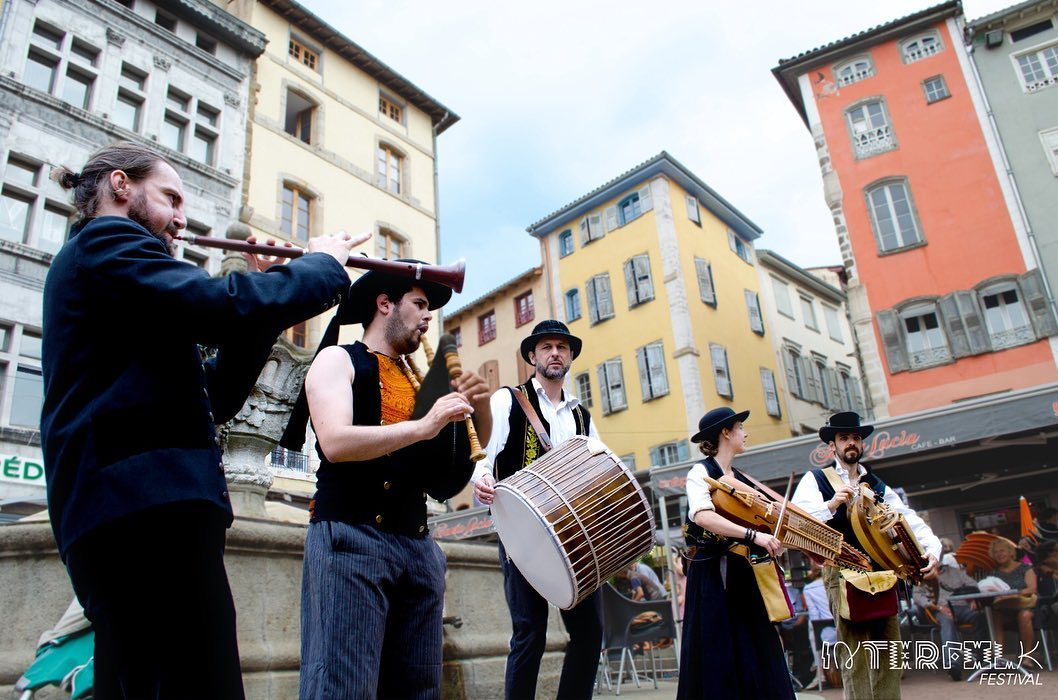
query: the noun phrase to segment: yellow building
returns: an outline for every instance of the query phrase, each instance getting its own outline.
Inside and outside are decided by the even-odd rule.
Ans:
[[[781,418],[778,373],[760,307],[759,286],[752,241],[762,233],[756,225],[668,154],[664,152],[527,228],[540,241],[544,268],[556,313],[585,344],[572,369],[572,389],[590,408],[604,442],[632,468],[677,463],[693,457],[687,438],[697,431],[697,421],[707,410],[722,405],[753,412],[746,427],[754,444],[790,437],[789,428]]]
[[[525,381],[532,372],[532,368],[520,356],[520,344],[522,339],[530,334],[535,324],[549,317],[550,310],[542,267],[534,267],[460,308],[445,314],[444,331],[455,336],[459,345],[459,355],[464,367],[475,371],[488,381],[492,392],[503,386],[514,386]]]
[[[437,136],[457,121],[458,116],[301,5],[289,0],[232,0],[225,8],[266,35],[268,43],[264,54],[256,61],[242,207],[239,218],[260,238],[275,238],[303,245],[311,236],[340,231],[375,233],[362,251],[381,258],[412,257],[436,263],[439,245],[435,156]],[[295,344],[313,348],[329,317],[320,317],[292,330],[288,335]],[[342,341],[358,338],[359,327],[347,330]]]

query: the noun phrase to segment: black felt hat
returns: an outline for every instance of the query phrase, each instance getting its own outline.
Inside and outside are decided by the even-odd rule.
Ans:
[[[832,442],[838,433],[855,433],[866,439],[874,430],[874,425],[862,425],[860,415],[854,412],[841,412],[832,415],[824,426],[819,429],[819,436],[823,443]]]
[[[738,413],[726,406],[713,409],[705,414],[699,421],[699,431],[691,438],[692,442],[699,443],[705,440],[715,443],[716,438],[723,429],[733,426],[737,422],[744,422],[750,414],[749,410]]]
[[[427,297],[429,310],[434,310],[445,305],[453,294],[453,289],[440,283],[374,270],[370,270],[354,281],[345,300],[339,307],[335,315],[339,324],[371,323],[376,307],[376,300],[379,294],[386,293],[396,302],[412,287],[420,287]],[[393,262],[401,262],[427,264],[423,261],[412,259],[398,259]]]
[[[565,324],[557,320],[549,319],[539,323],[534,327],[533,332],[522,341],[520,348],[521,355],[527,363],[532,364],[529,358],[529,352],[534,351],[539,341],[546,337],[563,337],[569,342],[571,351],[571,359],[575,359],[580,353],[582,346],[581,339],[571,334]]]

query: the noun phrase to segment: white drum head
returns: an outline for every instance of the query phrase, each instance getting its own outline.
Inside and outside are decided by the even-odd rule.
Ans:
[[[501,484],[497,489],[491,510],[494,526],[507,554],[525,578],[541,596],[561,609],[569,609],[576,599],[577,592],[566,556],[548,523],[540,516],[538,512],[515,491]]]

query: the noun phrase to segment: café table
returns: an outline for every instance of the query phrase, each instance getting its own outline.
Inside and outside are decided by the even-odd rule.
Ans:
[[[994,621],[992,609],[996,598],[1017,594],[1009,591],[982,592],[969,594],[953,595],[948,597],[949,603],[955,603],[975,601],[983,607],[986,619],[990,641],[995,644]],[[994,653],[992,661],[977,669],[967,678],[967,682],[971,682],[984,673],[992,671],[1016,671],[1025,676],[1032,676],[1020,663],[1015,663]]]

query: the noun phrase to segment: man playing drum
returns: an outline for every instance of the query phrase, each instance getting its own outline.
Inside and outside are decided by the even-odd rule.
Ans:
[[[491,396],[492,434],[486,449],[487,459],[478,464],[473,477],[476,499],[487,505],[493,504],[496,481],[509,476],[543,456],[548,438],[555,447],[576,434],[599,437],[589,414],[577,398],[566,393],[563,384],[572,362],[580,353],[582,343],[558,320],[544,320],[521,342],[521,355],[535,370],[535,375],[517,388],[505,387]],[[511,616],[513,630],[505,676],[505,698],[534,698],[541,659],[545,650],[548,603],[526,580],[515,564],[509,561],[501,541],[499,553],[505,581],[504,590]],[[578,605],[561,613],[570,638],[565,654],[558,692],[560,698],[591,698],[602,637],[601,596],[597,590]],[[533,424],[539,423],[546,435],[541,437]],[[535,415],[528,417],[522,405],[527,405]]]

